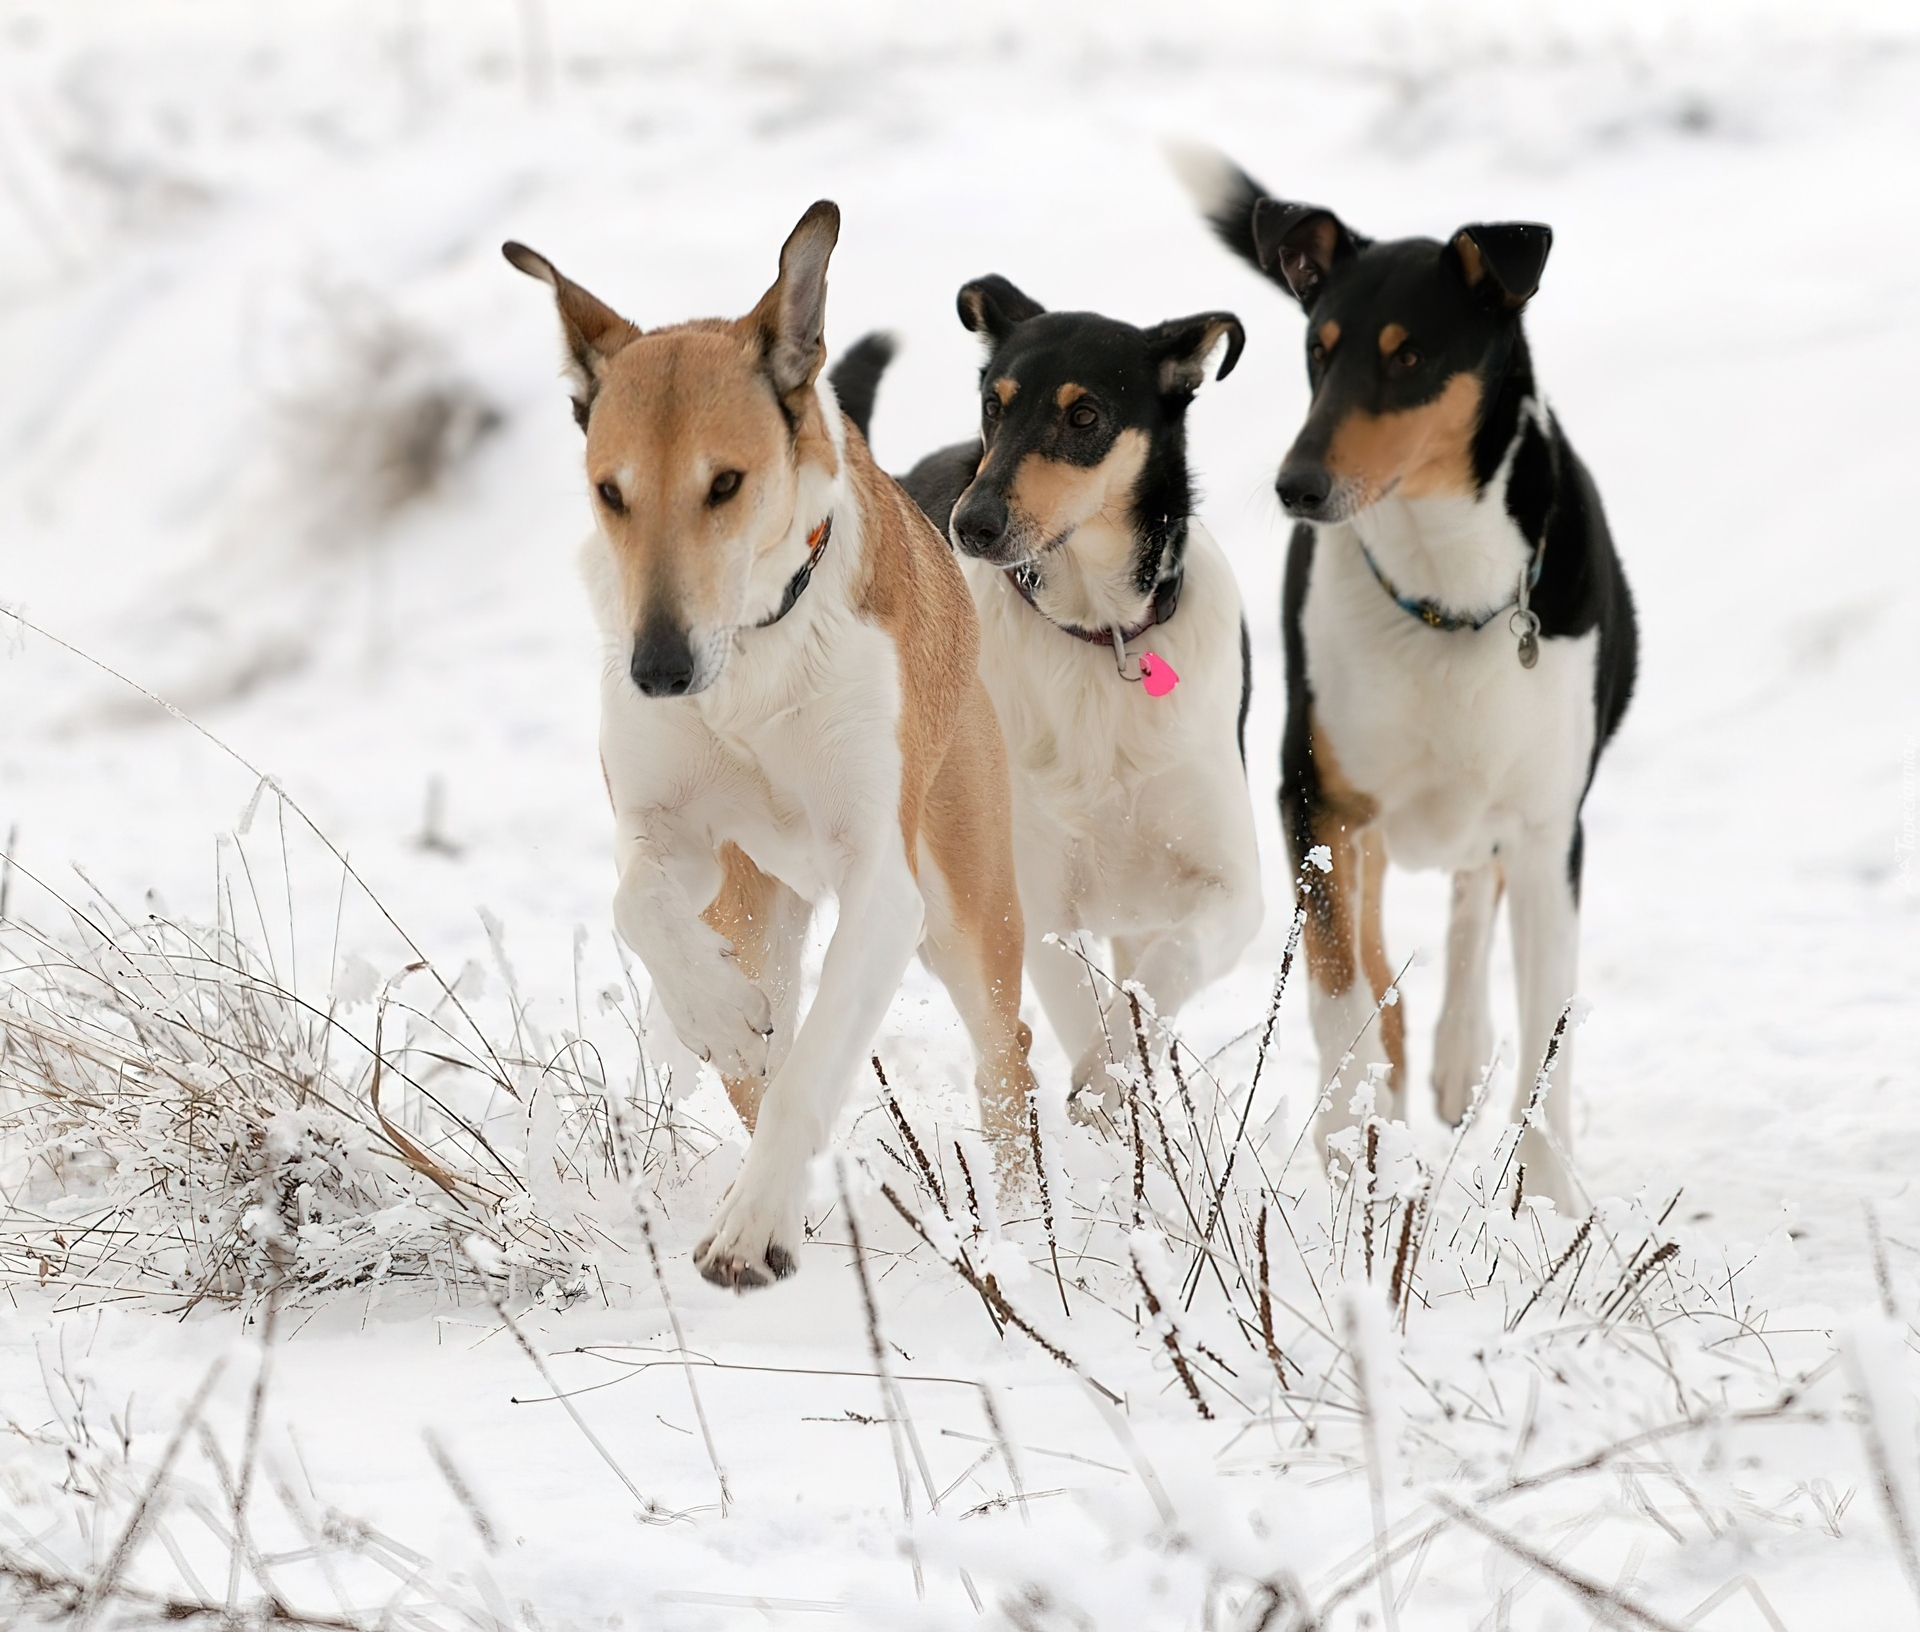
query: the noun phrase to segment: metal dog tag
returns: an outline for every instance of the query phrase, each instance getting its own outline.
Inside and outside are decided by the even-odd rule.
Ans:
[[[1522,591],[1522,603],[1514,612],[1509,621],[1510,630],[1517,635],[1517,656],[1521,667],[1531,670],[1537,664],[1539,652],[1538,640],[1539,618],[1524,604],[1525,585],[1523,580]]]

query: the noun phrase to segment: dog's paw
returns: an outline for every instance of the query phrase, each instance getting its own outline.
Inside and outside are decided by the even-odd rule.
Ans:
[[[766,1077],[773,1029],[772,1006],[765,991],[741,971],[730,955],[718,954],[692,968],[683,968],[653,980],[669,1018],[685,1046],[731,1080],[754,1080]]]
[[[1488,1067],[1492,1052],[1492,1020],[1485,1010],[1463,1012],[1450,1008],[1443,1010],[1436,1030],[1432,1077],[1436,1113],[1448,1126],[1457,1126],[1466,1113],[1476,1089]]]
[[[804,1226],[805,1166],[801,1164],[794,1179],[755,1170],[750,1158],[730,1189],[708,1233],[694,1252],[694,1263],[706,1280],[739,1291],[765,1286],[796,1273]]]

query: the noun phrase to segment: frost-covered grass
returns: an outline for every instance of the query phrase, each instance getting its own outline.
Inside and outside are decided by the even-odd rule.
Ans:
[[[355,1625],[1196,1629],[1689,1626],[1708,1632],[1913,1625],[1919,1008],[1911,800],[1920,583],[1909,541],[1917,194],[1894,184],[1920,140],[1912,16],[1881,4],[1279,6],[614,4],[593,0],[17,1],[0,9],[0,599],[44,634],[0,616],[4,1158],[0,1158],[0,1620],[318,1619]],[[888,469],[966,432],[977,354],[951,313],[958,283],[997,270],[1044,300],[1143,321],[1234,308],[1249,348],[1190,417],[1203,514],[1243,583],[1255,656],[1248,759],[1270,910],[1244,965],[1185,1010],[1172,1059],[1117,1045],[1121,1115],[1098,1133],[1066,1119],[1061,1056],[1039,1023],[1041,1193],[997,1197],[968,1133],[965,1037],[931,977],[910,971],[849,1102],[795,1281],[737,1300],[699,1282],[687,1260],[745,1146],[722,1093],[641,1019],[647,984],[611,939],[607,817],[592,741],[599,651],[570,563],[587,514],[547,304],[498,259],[502,238],[529,240],[643,324],[748,308],[798,210],[824,194],[846,212],[829,307],[833,347],[879,325],[903,336],[874,427]],[[1364,1125],[1329,1185],[1301,1134],[1319,1084],[1300,990],[1267,1013],[1290,924],[1272,793],[1281,704],[1274,465],[1304,410],[1298,311],[1212,243],[1158,157],[1168,133],[1216,141],[1273,186],[1384,235],[1511,217],[1551,221],[1555,255],[1527,323],[1542,381],[1601,488],[1644,621],[1643,685],[1588,799],[1574,1152],[1595,1207],[1567,1220],[1520,1203],[1500,1116],[1526,1063],[1506,1056],[1458,1143],[1423,1093],[1442,958],[1409,966],[1410,1125]],[[1395,959],[1444,944],[1445,879],[1394,876],[1386,913]],[[239,763],[53,637],[162,694],[246,756]],[[1495,949],[1496,1029],[1508,1028],[1505,941]]]

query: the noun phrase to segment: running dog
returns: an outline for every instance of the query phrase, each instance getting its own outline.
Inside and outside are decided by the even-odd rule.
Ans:
[[[1352,1092],[1376,1065],[1389,1067],[1389,1115],[1404,1116],[1404,1006],[1393,1003],[1369,1023],[1392,978],[1380,926],[1386,863],[1452,872],[1445,992],[1436,1038],[1433,1086],[1440,1117],[1458,1123],[1493,1047],[1486,968],[1497,906],[1508,891],[1522,1049],[1514,1117],[1528,1116],[1520,1147],[1524,1185],[1567,1209],[1571,1202],[1570,1048],[1563,1038],[1545,1101],[1526,1116],[1550,1041],[1576,986],[1583,803],[1601,750],[1618,727],[1635,682],[1637,638],[1633,605],[1594,484],[1536,387],[1521,315],[1540,284],[1552,232],[1535,223],[1469,224],[1445,240],[1368,240],[1324,208],[1278,201],[1220,155],[1188,149],[1175,162],[1219,238],[1293,296],[1306,313],[1310,410],[1276,477],[1277,496],[1296,525],[1286,567],[1282,612],[1288,697],[1280,801],[1294,866],[1306,887],[1310,1007],[1324,1078],[1341,1084],[1317,1131],[1320,1142],[1356,1116]]]
[[[1064,941],[1077,932],[1110,940],[1113,980],[1138,982],[1164,1018],[1235,964],[1262,921],[1260,874],[1243,747],[1251,668],[1247,631],[1235,578],[1221,550],[1196,519],[1185,448],[1185,412],[1223,340],[1222,378],[1241,355],[1243,327],[1231,313],[1208,312],[1143,329],[1090,313],[1048,312],[1001,276],[966,284],[957,297],[961,321],[985,342],[979,438],[932,453],[901,481],[959,549],[982,629],[981,670],[1009,745],[1018,884],[1027,928],[1026,973],[1073,1065],[1071,1107],[1083,1118],[1119,1105],[1106,1065],[1135,1051],[1130,1003],[1119,984],[1099,983]],[[836,366],[834,382],[863,426],[891,346],[870,336]]]
[[[821,375],[827,264],[839,232],[839,210],[823,200],[804,215],[781,250],[779,278],[744,319],[690,322],[642,332],[521,244],[504,246],[512,265],[549,285],[557,298],[597,526],[583,562],[605,646],[600,748],[616,822],[616,928],[643,961],[679,1038],[716,1067],[752,1136],[747,1156],[694,1258],[707,1279],[736,1288],[764,1285],[797,1269],[810,1160],[826,1146],[840,1105],[917,947],[946,986],[974,1042],[982,1118],[1004,1166],[1017,1167],[1031,1084],[1028,1028],[1020,1021],[1022,922],[1014,874],[1005,750],[977,665],[978,626],[966,585],[944,542],[846,424]],[[812,1006],[796,1027],[800,956],[813,902],[831,892],[840,910]]]

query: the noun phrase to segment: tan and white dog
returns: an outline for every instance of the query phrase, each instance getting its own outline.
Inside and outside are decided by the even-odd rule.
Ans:
[[[807,211],[782,248],[779,278],[747,316],[640,331],[522,245],[504,247],[511,264],[550,285],[558,301],[598,524],[583,565],[605,642],[600,747],[616,821],[616,928],[643,961],[680,1040],[717,1068],[752,1136],[747,1156],[695,1258],[706,1278],[733,1287],[759,1286],[796,1270],[810,1160],[826,1146],[840,1106],[917,948],[947,988],[973,1040],[982,1119],[1003,1163],[1015,1165],[1032,1085],[1020,1006],[1023,924],[1014,879],[1006,757],[992,705],[977,675],[978,626],[966,584],[944,541],[871,456],[821,378],[827,264],[840,229],[837,206],[823,200]],[[813,1003],[797,1025],[799,961],[812,903],[831,893],[840,909]]]

